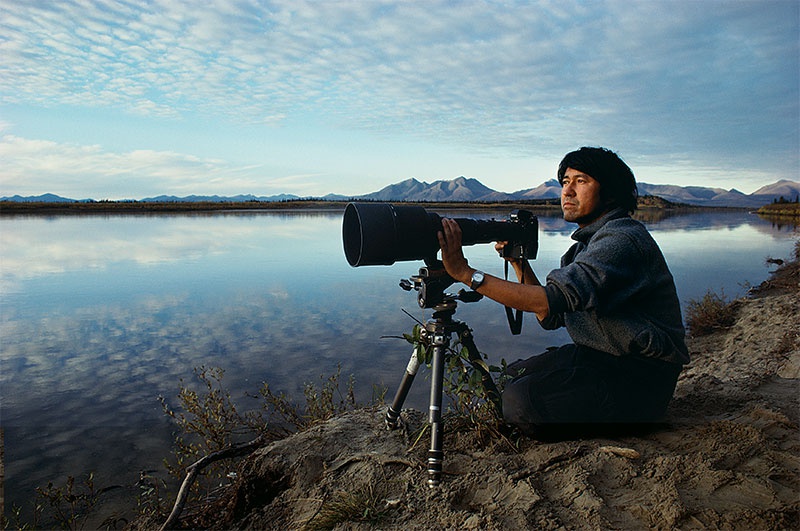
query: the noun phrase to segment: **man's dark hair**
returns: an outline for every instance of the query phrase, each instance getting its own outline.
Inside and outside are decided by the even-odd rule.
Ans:
[[[583,147],[578,150],[567,154],[560,163],[558,170],[558,182],[562,183],[567,168],[571,168],[589,175],[600,183],[600,192],[602,200],[616,206],[624,208],[630,213],[636,211],[638,192],[634,175],[628,165],[615,153],[608,149],[600,147]]]

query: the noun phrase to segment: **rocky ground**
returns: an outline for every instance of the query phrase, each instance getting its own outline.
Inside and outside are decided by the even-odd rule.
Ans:
[[[528,439],[516,440],[516,446],[500,439],[481,445],[472,433],[446,433],[444,475],[441,486],[432,490],[426,485],[427,434],[414,445],[414,436],[427,422],[422,412],[404,412],[408,430],[386,431],[382,409],[357,410],[265,447],[250,455],[243,464],[233,495],[216,508],[215,527],[222,529],[545,529],[800,529],[800,280],[797,260],[783,264],[773,278],[737,304],[737,318],[733,327],[689,341],[693,360],[681,376],[666,424],[643,434],[544,443]]]

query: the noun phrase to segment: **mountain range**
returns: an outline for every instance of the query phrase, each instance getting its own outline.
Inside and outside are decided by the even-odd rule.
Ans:
[[[493,190],[476,179],[462,176],[452,180],[441,180],[429,183],[412,178],[385,187],[378,191],[359,196],[348,196],[329,194],[323,197],[302,197],[291,194],[283,194],[271,196],[238,195],[234,196],[203,196],[193,195],[181,197],[163,195],[138,200],[142,202],[225,202],[282,201],[302,199],[345,200],[446,202],[487,202],[527,200],[558,199],[561,187],[555,179],[547,181],[536,187],[509,193]],[[657,196],[671,202],[700,206],[741,207],[747,208],[763,206],[780,199],[795,201],[800,195],[800,183],[788,180],[781,180],[762,187],[751,194],[746,194],[734,189],[728,190],[697,186],[657,185],[637,182],[640,196],[648,195]],[[38,196],[23,196],[1,197],[0,201],[31,202],[73,202],[80,201],[91,202],[91,199],[77,200],[64,198],[51,193]]]
[[[492,190],[473,178],[460,177],[451,181],[437,181],[430,184],[410,179],[389,186],[359,198],[380,201],[473,201],[478,202],[556,199],[560,197],[561,187],[557,180],[549,180],[533,188],[520,190],[513,193],[505,193]],[[745,194],[737,190],[694,186],[685,187],[674,185],[656,185],[644,183],[637,183],[639,194],[657,196],[671,202],[702,206],[757,207],[770,203],[782,197],[786,200],[795,200],[800,194],[800,183],[787,180],[781,180],[772,184],[764,186],[750,194]]]

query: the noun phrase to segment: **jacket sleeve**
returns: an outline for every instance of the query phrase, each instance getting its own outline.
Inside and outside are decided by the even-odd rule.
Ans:
[[[645,284],[647,274],[644,256],[633,235],[627,231],[610,229],[601,231],[594,235],[589,245],[576,253],[572,262],[551,272],[547,277],[546,286],[551,313],[558,314],[579,311],[594,311],[601,314],[618,309],[622,305],[627,304]]]
[[[566,307],[564,298],[560,290],[548,283],[545,287],[545,292],[548,300],[549,310],[548,317],[539,321],[543,329],[550,330],[554,330],[559,328],[565,326],[564,312]]]

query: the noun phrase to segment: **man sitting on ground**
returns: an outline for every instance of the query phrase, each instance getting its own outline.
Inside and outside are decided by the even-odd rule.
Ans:
[[[579,226],[571,236],[576,242],[561,259],[561,267],[550,272],[542,285],[527,260],[510,259],[520,283],[505,280],[471,269],[463,255],[460,228],[455,221],[443,218],[439,239],[444,266],[450,276],[486,296],[509,307],[534,313],[545,330],[565,326],[573,342],[508,366],[511,377],[502,394],[504,420],[533,435],[544,434],[556,427],[568,427],[581,433],[586,426],[656,422],[662,417],[672,396],[682,365],[689,361],[682,318],[674,281],[659,247],[642,223],[629,217],[635,209],[638,195],[633,172],[615,153],[604,148],[585,147],[566,155],[559,165],[558,180],[562,187],[561,204],[564,219]],[[496,249],[501,250],[505,242],[498,242]]]

